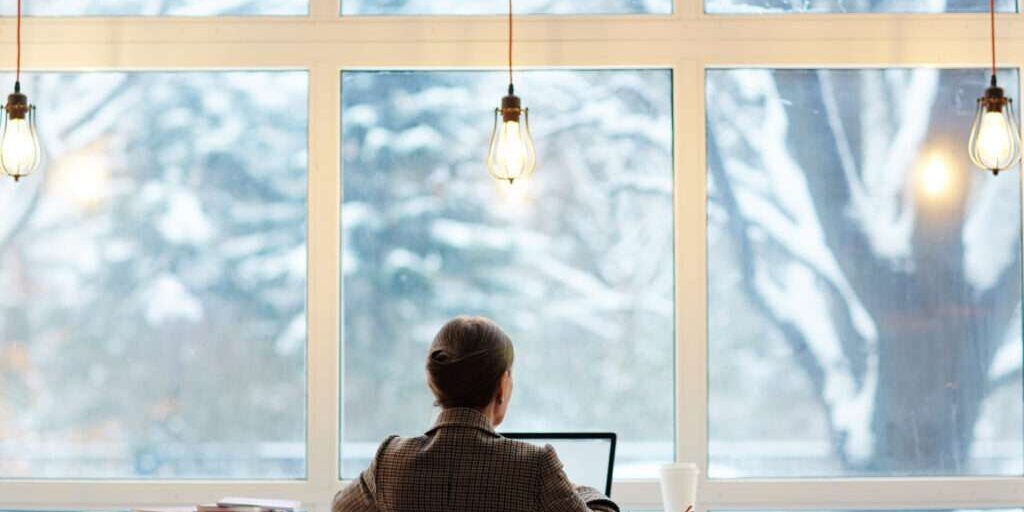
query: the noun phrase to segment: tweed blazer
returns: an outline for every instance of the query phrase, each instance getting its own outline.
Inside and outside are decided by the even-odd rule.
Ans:
[[[331,512],[586,512],[590,511],[618,512],[618,506],[595,489],[573,485],[568,479],[553,448],[549,444],[542,448],[525,442],[504,438],[493,430],[483,414],[473,409],[454,408],[441,411],[434,426],[422,436],[409,438],[391,436],[382,443],[368,469],[335,496]]]

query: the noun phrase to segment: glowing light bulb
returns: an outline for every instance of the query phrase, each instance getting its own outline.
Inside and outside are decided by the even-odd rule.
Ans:
[[[505,169],[508,176],[520,177],[526,174],[524,166],[527,159],[527,149],[523,143],[523,138],[520,134],[521,126],[519,122],[513,121],[503,123],[500,136],[498,142],[496,158]]]
[[[6,114],[0,136],[0,169],[17,181],[35,171],[41,161],[41,150],[35,124],[35,107],[29,104],[25,95],[20,93],[20,88],[17,84],[14,92],[8,96],[8,101],[4,108]]]
[[[969,143],[969,150],[972,161],[978,167],[992,172],[996,174],[1017,164],[1021,158],[1021,138],[1011,100],[1005,97],[1001,88],[995,86],[995,80],[993,76],[993,86],[986,90],[985,95],[978,100],[978,108]]]
[[[1014,144],[1012,140],[1012,135],[1007,121],[1001,112],[988,112],[983,115],[977,141],[980,157],[987,167],[994,168],[1003,167],[1009,161],[1012,156]]]
[[[529,128],[529,116],[528,109],[523,109],[518,97],[510,94],[502,99],[502,107],[495,110],[494,128],[490,141],[487,159],[488,170],[493,178],[513,184],[517,180],[527,177],[533,173],[536,162],[536,156]]]

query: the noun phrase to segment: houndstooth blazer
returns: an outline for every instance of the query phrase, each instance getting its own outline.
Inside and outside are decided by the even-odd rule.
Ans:
[[[441,412],[434,426],[422,436],[411,438],[389,437],[382,443],[368,469],[335,496],[331,512],[586,512],[590,511],[619,512],[617,505],[593,488],[575,486],[569,481],[553,448],[549,444],[542,448],[523,442],[504,438],[495,432],[482,413],[473,409],[453,408]]]

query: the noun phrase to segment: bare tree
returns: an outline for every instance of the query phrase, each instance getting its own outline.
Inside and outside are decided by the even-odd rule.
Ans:
[[[1014,320],[1020,321],[1019,203],[1016,179],[995,180],[969,170],[962,149],[972,106],[957,82],[968,76],[981,83],[980,73],[927,70],[848,71],[787,71],[748,70],[714,72],[708,83],[710,200],[725,212],[724,228],[737,247],[745,295],[784,336],[815,391],[827,421],[835,457],[851,472],[896,474],[963,474],[979,412],[991,387],[989,369]],[[952,180],[940,199],[924,197],[914,170],[926,165],[930,148],[947,148],[944,179]]]

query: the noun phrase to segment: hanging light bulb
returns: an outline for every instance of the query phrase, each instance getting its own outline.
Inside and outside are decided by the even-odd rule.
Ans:
[[[21,57],[21,35],[22,1],[18,0],[17,7],[17,50],[16,79],[13,93],[9,95],[4,108],[5,115],[0,136],[0,169],[17,181],[35,171],[41,161],[41,150],[35,124],[35,107],[29,103],[26,95],[21,92],[20,79]]]
[[[502,99],[500,108],[495,109],[493,129],[488,149],[487,164],[490,175],[497,180],[506,181],[511,185],[518,179],[527,177],[533,173],[536,163],[536,155],[529,127],[529,110],[522,107],[520,98],[514,94],[512,71],[512,20],[512,0],[509,0],[509,40],[508,65],[509,81],[508,94]]]
[[[26,96],[20,92],[20,83],[16,82],[14,93],[10,94],[4,109],[5,113],[0,140],[0,168],[8,175],[18,181],[36,170],[40,162],[41,150],[35,123],[35,107],[29,104]]]
[[[1003,89],[996,85],[996,76],[992,75],[991,86],[986,91],[984,96],[978,99],[978,108],[971,134],[969,150],[972,161],[979,168],[991,171],[995,175],[1017,164],[1021,158],[1021,137],[1016,121],[1016,115],[1012,106],[1012,100],[1005,97]]]
[[[998,87],[996,74],[995,33],[995,20],[994,0],[990,0],[990,24],[992,67],[990,86],[978,100],[978,106],[968,145],[969,153],[973,163],[979,168],[990,171],[995,175],[1016,165],[1021,160],[1021,137],[1011,99],[1006,97],[1003,89]]]
[[[529,110],[521,108],[521,100],[513,94],[513,89],[510,84],[509,94],[503,98],[501,107],[495,110],[494,126],[490,142],[487,160],[488,169],[493,178],[514,184],[515,180],[527,177],[533,172],[536,162],[536,156],[529,128]]]

